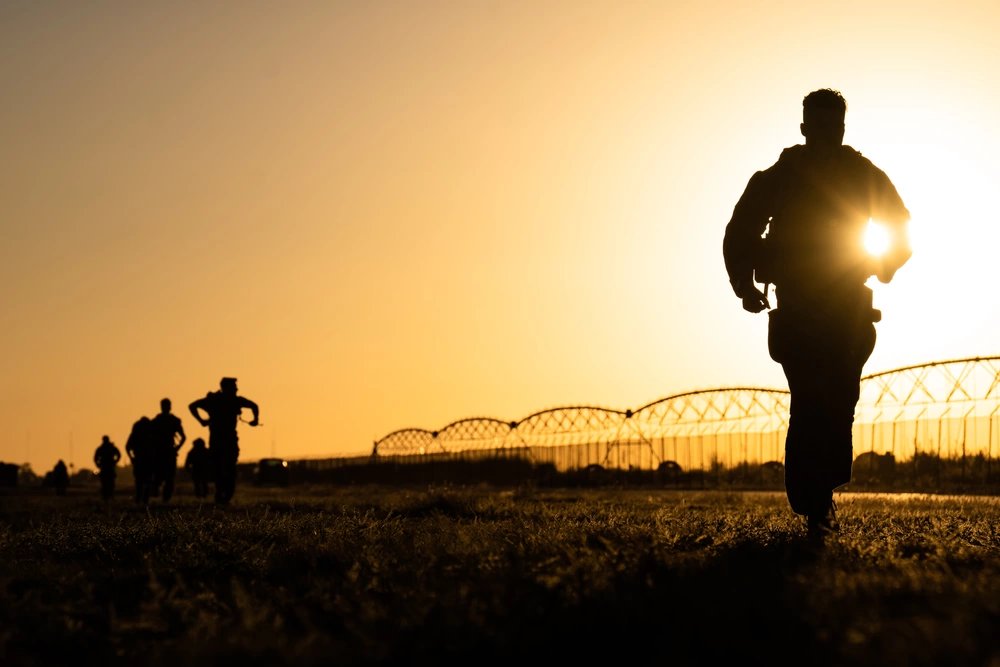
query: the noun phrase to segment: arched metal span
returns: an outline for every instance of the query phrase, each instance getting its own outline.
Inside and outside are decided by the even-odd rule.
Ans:
[[[408,428],[395,431],[385,436],[374,444],[373,456],[416,455],[420,455],[432,453],[440,453],[441,449],[436,444],[433,432],[417,428]]]
[[[506,443],[513,424],[489,417],[474,417],[455,421],[445,426],[437,433],[437,437],[446,451],[455,451],[491,449],[502,449]]]
[[[949,458],[980,456],[990,459],[1000,454],[1000,356],[947,360],[899,368],[866,376],[862,379],[861,398],[856,414],[854,437],[855,453],[869,451],[878,454],[892,453],[896,459],[913,459],[919,452]]]
[[[542,410],[514,422],[482,416],[457,420],[436,431],[412,428],[392,432],[375,443],[373,455],[380,457],[402,457],[518,449],[537,462],[553,462],[559,470],[597,464],[610,467],[653,469],[668,460],[686,469],[703,469],[719,464],[728,466],[783,460],[783,444],[788,421],[789,393],[783,389],[756,387],[727,387],[682,393],[662,398],[632,411],[593,406],[569,406]],[[855,452],[891,453],[902,459],[924,452],[945,456],[979,454],[991,458],[1000,452],[1000,357],[975,357],[909,366],[863,376],[854,430]]]

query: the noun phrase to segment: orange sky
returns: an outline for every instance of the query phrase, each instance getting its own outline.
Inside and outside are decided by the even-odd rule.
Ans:
[[[785,386],[781,370],[766,354],[766,317],[746,314],[730,291],[720,252],[723,229],[752,171],[771,165],[783,147],[797,143],[802,96],[820,86],[840,89],[849,103],[846,140],[887,171],[913,214],[914,258],[875,297],[885,316],[867,372],[943,358],[999,354],[1000,309],[994,291],[1000,233],[993,196],[1000,177],[1000,49],[993,33],[1000,17],[994,2],[841,2],[823,9],[781,2],[621,2],[205,3],[50,2],[0,4],[0,147],[0,318],[0,458],[48,470],[59,456],[86,467],[103,433],[123,447],[131,423],[170,396],[190,436],[206,435],[185,409],[227,375],[239,377],[241,392],[261,404],[261,429],[240,428],[243,458],[367,454],[373,440],[401,427],[437,428],[469,415],[517,419],[542,408],[583,403],[625,409],[680,391],[729,385]]]

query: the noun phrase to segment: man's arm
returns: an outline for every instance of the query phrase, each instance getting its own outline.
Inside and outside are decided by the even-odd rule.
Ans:
[[[895,187],[885,173],[873,165],[872,170],[871,209],[872,218],[885,227],[889,234],[890,242],[888,251],[878,260],[875,274],[882,283],[890,282],[896,272],[913,256],[907,229],[910,215]]]
[[[257,426],[259,422],[259,409],[257,404],[253,401],[244,397],[240,397],[241,404],[241,408],[248,408],[252,411],[253,418],[248,424],[252,426]]]
[[[177,422],[177,428],[176,433],[180,434],[180,440],[176,445],[174,450],[179,450],[183,445],[186,441],[186,437],[181,420],[178,417]]]
[[[201,409],[207,412],[206,399],[202,398],[203,399],[198,399],[189,404],[189,411],[202,426],[208,426],[208,420],[202,418],[198,410]]]
[[[753,313],[760,312],[769,306],[766,296],[756,286],[753,279],[754,265],[761,253],[763,244],[762,236],[771,217],[768,211],[770,203],[770,180],[768,172],[756,172],[750,179],[744,192],[734,209],[732,217],[726,228],[723,243],[723,252],[725,264],[734,293],[743,300],[744,309]]]

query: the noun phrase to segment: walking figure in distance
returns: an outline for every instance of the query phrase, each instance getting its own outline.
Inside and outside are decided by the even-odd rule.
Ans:
[[[121,456],[119,449],[110,439],[108,435],[103,435],[101,444],[95,449],[94,462],[98,469],[101,486],[101,495],[103,500],[108,501],[112,499],[114,495],[116,479],[116,468]]]
[[[66,495],[67,487],[69,483],[69,476],[67,467],[63,460],[59,458],[52,471],[52,483],[55,488],[57,495],[62,496]]]
[[[781,364],[791,393],[790,416],[785,447],[785,488],[792,511],[805,516],[809,537],[821,539],[839,529],[832,491],[850,481],[852,464],[852,429],[863,367],[875,346],[875,324],[882,314],[872,307],[872,290],[864,284],[873,275],[886,284],[911,255],[906,229],[909,213],[887,175],[843,141],[846,101],[838,91],[824,88],[807,94],[803,101],[803,121],[799,127],[806,143],[786,148],[773,166],[753,174],[726,227],[723,245],[724,260],[732,287],[746,311],[757,314],[770,306],[767,296],[768,284],[775,284],[776,308],[769,311],[768,346],[771,359]],[[877,257],[866,252],[863,239],[870,221],[879,224],[889,249]]]
[[[197,498],[205,498],[208,493],[208,485],[211,475],[211,457],[204,440],[200,438],[195,438],[185,460],[185,468],[190,473],[194,486],[194,493]]]
[[[153,486],[154,491],[158,493],[162,483],[162,499],[165,503],[170,501],[174,490],[177,467],[177,459],[179,451],[187,439],[180,418],[171,413],[171,402],[169,398],[163,398],[160,403],[162,411],[151,420],[151,432],[153,440],[153,448],[155,460],[155,480]]]
[[[126,453],[129,457],[132,467],[135,485],[135,503],[144,505],[149,503],[155,469],[155,457],[151,421],[148,417],[143,416],[133,424],[125,446]]]
[[[220,391],[210,392],[203,398],[193,401],[189,406],[190,412],[200,424],[209,428],[209,449],[214,467],[215,489],[215,500],[217,504],[224,505],[229,503],[235,491],[237,462],[239,453],[237,429],[237,424],[243,409],[250,409],[253,415],[249,425],[256,426],[259,422],[259,408],[255,402],[238,394],[236,378],[224,377],[220,382]],[[207,418],[201,416],[200,411],[207,413]]]

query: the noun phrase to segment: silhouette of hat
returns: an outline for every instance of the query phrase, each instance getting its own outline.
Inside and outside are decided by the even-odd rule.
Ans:
[[[220,382],[220,386],[224,386],[228,384],[235,385],[238,380],[234,377],[223,377]]]

